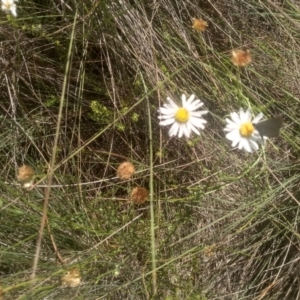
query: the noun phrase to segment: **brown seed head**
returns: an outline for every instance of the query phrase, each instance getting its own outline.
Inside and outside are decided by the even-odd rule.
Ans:
[[[201,19],[199,19],[193,18],[192,21],[193,23],[192,28],[196,30],[196,31],[203,32],[205,31],[208,26],[208,24],[205,20]]]
[[[120,164],[117,170],[117,176],[122,180],[126,180],[133,176],[134,172],[135,172],[135,168],[131,162],[130,162],[127,161]]]
[[[138,186],[133,189],[131,193],[131,199],[134,204],[138,204],[136,205],[142,204],[148,200],[149,194],[148,190],[142,187],[140,187]]]
[[[231,60],[234,65],[239,67],[243,67],[251,63],[252,62],[252,58],[249,50],[241,50],[237,49],[232,51],[232,56]]]
[[[33,177],[35,174],[34,170],[29,166],[25,165],[24,165],[18,169],[18,172],[17,177],[18,181],[25,182],[31,181],[33,178]]]
[[[73,287],[78,287],[76,286],[80,285],[81,281],[80,271],[76,267],[67,272],[67,274],[63,276],[61,280],[62,280],[62,286]]]
[[[214,245],[210,245],[212,246],[208,246],[203,249],[204,258],[203,256],[203,258],[205,262],[209,261],[212,258],[216,256],[216,246]]]

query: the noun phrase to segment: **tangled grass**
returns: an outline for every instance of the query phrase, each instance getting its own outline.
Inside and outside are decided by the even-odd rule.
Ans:
[[[299,299],[299,191],[299,71],[299,4],[295,1],[218,0],[214,1],[122,1],[49,1],[17,2],[17,18],[0,14],[1,111],[0,156],[1,163],[0,232],[0,298],[9,299],[250,299]],[[280,115],[285,121],[281,136],[253,155],[231,149],[223,134],[224,117],[239,107],[251,107],[254,113],[262,111],[267,117]],[[189,140],[168,139],[167,130],[158,126],[157,111],[167,96],[178,100],[182,93],[195,93],[204,103],[209,112],[207,128],[202,134]],[[30,191],[22,189],[16,182],[17,169],[24,164],[34,167],[36,186]],[[245,68],[235,68],[230,59],[232,49],[250,49],[253,63]],[[117,168],[124,161],[131,161],[136,169],[134,176],[122,182],[116,175]],[[130,198],[134,187],[143,187],[150,191],[149,201],[141,205],[133,205]],[[192,18],[201,18],[209,24],[203,33],[192,28]],[[61,284],[61,278],[68,285],[68,275],[80,274],[81,283],[69,288]]]

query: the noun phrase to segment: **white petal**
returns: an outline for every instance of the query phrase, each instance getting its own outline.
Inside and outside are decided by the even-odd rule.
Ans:
[[[246,140],[243,138],[241,138],[239,142],[238,147],[240,150],[245,148]],[[246,148],[245,150],[247,151]]]
[[[173,114],[169,114],[171,115],[162,115],[158,116],[158,119],[170,119],[171,118],[175,120],[174,116],[176,115]]]
[[[178,106],[171,98],[167,97],[167,99],[169,102],[170,103],[169,106],[172,107],[172,108],[177,110],[179,107]]]
[[[165,115],[170,114],[174,114],[175,110],[174,109],[164,108],[166,107],[161,107],[160,106],[159,111],[161,114],[167,114]]]
[[[175,115],[173,114],[169,114],[171,115],[161,115],[156,118],[161,119],[170,119],[171,118],[175,120]]]
[[[238,145],[238,149],[240,149],[240,150],[244,148],[244,140],[242,137],[239,141]]]
[[[176,136],[179,129],[179,125],[176,121],[171,127],[169,131],[169,136]]]
[[[194,110],[196,106],[200,103],[202,102],[198,99],[196,99],[196,100],[190,103],[187,102],[187,107],[189,107],[189,109]]]
[[[254,151],[257,151],[259,148],[258,144],[253,140],[251,139],[250,138],[249,143]]]
[[[11,12],[14,17],[17,17],[16,9],[16,5],[14,4],[13,4],[10,9]]]
[[[178,137],[181,138],[184,132],[184,124],[181,124],[179,127]]]
[[[183,93],[181,98],[182,100],[182,106],[185,107],[186,101],[186,95],[184,94]]]
[[[244,111],[241,107],[239,110],[239,117],[241,122],[245,122],[247,120],[248,116],[248,110]]]
[[[231,120],[227,118],[225,120],[228,124],[227,123],[226,127],[231,127],[232,125],[232,128],[236,128],[240,126],[240,124],[238,124]]]
[[[244,116],[244,110],[241,108],[240,107],[238,115],[240,120],[242,121],[242,120]]]
[[[241,139],[239,132],[239,130],[234,130],[230,131],[230,132],[226,134],[226,138],[229,140],[233,141],[237,139],[239,139],[237,140]]]
[[[196,101],[191,104],[190,106],[190,110],[194,110],[193,111],[198,109],[204,105],[204,103],[199,100],[199,102]]]
[[[239,115],[235,112],[234,112],[230,114],[232,120],[237,124],[241,124],[241,121]]]
[[[203,115],[208,113],[208,111],[193,111],[195,112],[190,112],[190,115],[196,117],[201,117]]]
[[[239,142],[240,142],[240,138],[235,138],[237,139],[232,140],[232,147],[236,147]]]
[[[187,123],[190,134],[191,132],[192,131],[198,135],[200,135],[200,134],[199,130],[190,123]]]
[[[200,127],[200,128],[204,129],[204,125],[202,125],[208,122],[206,120],[197,118],[191,117],[189,121],[189,123],[190,123],[196,127]]]
[[[263,113],[259,113],[253,120],[252,123],[254,123],[254,124],[261,120],[263,117],[264,116]]]
[[[245,150],[246,151],[251,153],[252,152],[252,148],[250,144],[248,139],[244,138],[243,138],[242,142],[243,140],[243,147]]]
[[[186,123],[184,128],[185,132],[185,136],[189,138],[192,132],[193,131],[197,133],[197,129],[196,131],[193,130],[193,126],[192,128],[190,123]]]
[[[234,123],[230,124],[227,124],[225,128],[224,127],[224,131],[238,130],[240,129],[240,125],[238,125]]]
[[[167,119],[159,122],[159,125],[164,126],[166,126],[174,123],[175,122],[176,122],[174,118],[169,118],[171,119]]]
[[[186,105],[191,105],[192,104],[195,97],[195,96],[193,93],[188,99],[186,102]]]

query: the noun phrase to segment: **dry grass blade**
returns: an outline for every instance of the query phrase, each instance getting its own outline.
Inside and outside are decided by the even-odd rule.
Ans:
[[[8,10],[0,11],[0,126],[0,179],[0,258],[1,297],[5,299],[196,299],[250,300],[257,299],[287,300],[299,298],[299,188],[299,139],[300,67],[299,4],[297,0],[285,1],[230,0],[178,1],[169,0],[153,1],[125,0],[82,1],[17,1],[17,18]],[[232,147],[224,132],[225,122],[240,108],[250,108],[254,116],[263,113],[266,126],[259,129],[272,137],[251,154]],[[168,135],[173,123],[189,135],[186,120],[192,120],[198,126],[199,114],[207,122],[199,134],[194,130],[189,138]],[[175,108],[176,124],[170,111],[182,102],[181,94],[195,96],[188,108],[182,107],[180,119]],[[236,127],[238,135],[245,134],[256,128],[246,122],[245,132]]]

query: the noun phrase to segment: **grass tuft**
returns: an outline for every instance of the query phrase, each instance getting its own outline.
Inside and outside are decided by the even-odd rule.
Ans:
[[[164,299],[231,300],[298,299],[299,217],[299,156],[300,152],[299,123],[299,23],[300,8],[297,1],[218,0],[214,1],[149,1],[51,1],[17,2],[17,19],[1,10],[0,91],[0,161],[2,167],[0,171],[0,299]],[[252,155],[232,149],[224,134],[225,117],[241,108],[250,108],[256,114],[262,111],[266,117],[280,117],[284,120],[281,134]],[[157,109],[170,97],[179,102],[182,93],[196,95],[209,111],[205,130],[188,140],[168,137],[168,129],[159,125]],[[34,180],[34,185],[25,188],[18,169],[24,165],[30,168],[29,184]],[[130,162],[132,169],[120,175],[119,165]],[[240,55],[237,63],[233,65],[233,55]]]

